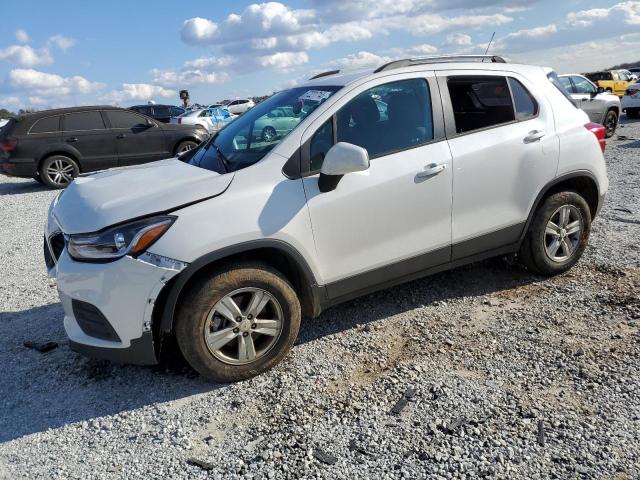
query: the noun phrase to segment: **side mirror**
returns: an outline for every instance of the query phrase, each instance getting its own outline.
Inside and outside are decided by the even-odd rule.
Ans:
[[[154,125],[156,124],[149,119],[147,119],[146,122],[146,127],[149,128],[156,126]]]
[[[596,94],[600,94],[605,92],[605,91],[604,87],[599,86],[598,85]]]
[[[320,174],[319,183],[319,190],[324,193],[335,189],[339,181],[345,174],[367,170],[370,165],[369,156],[367,150],[359,146],[344,142],[339,142],[329,149],[324,159]]]

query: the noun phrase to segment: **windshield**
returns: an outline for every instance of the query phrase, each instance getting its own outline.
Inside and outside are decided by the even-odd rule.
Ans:
[[[319,87],[297,87],[277,93],[265,100],[232,121],[192,156],[188,163],[217,172],[222,162],[227,172],[238,170],[258,162],[320,105],[342,87],[336,86],[323,86]]]

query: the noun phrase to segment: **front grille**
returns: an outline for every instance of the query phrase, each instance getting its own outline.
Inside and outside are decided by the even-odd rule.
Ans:
[[[76,321],[84,333],[89,336],[105,340],[116,341],[120,341],[119,337],[111,325],[97,307],[89,303],[73,299],[72,304],[73,311]]]
[[[57,232],[50,237],[49,242],[51,246],[51,253],[55,261],[57,262],[65,247],[65,241],[64,236],[61,232]]]

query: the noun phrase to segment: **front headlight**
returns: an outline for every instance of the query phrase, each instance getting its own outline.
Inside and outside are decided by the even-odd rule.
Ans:
[[[75,259],[83,261],[106,261],[118,259],[126,255],[136,256],[141,254],[163,235],[170,227],[176,219],[175,216],[158,216],[129,223],[110,228],[102,232],[90,234],[71,235],[68,240],[67,249],[69,254]]]

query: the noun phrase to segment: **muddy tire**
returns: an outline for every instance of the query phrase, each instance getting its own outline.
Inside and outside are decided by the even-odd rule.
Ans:
[[[518,253],[518,260],[529,270],[540,275],[554,275],[562,273],[571,268],[580,258],[586,247],[591,228],[591,213],[588,205],[582,196],[575,192],[568,191],[552,194],[544,200],[535,213],[529,229]]]
[[[176,315],[176,337],[180,350],[190,365],[204,377],[215,382],[233,382],[253,377],[273,367],[286,356],[298,335],[301,317],[301,307],[293,287],[281,273],[267,265],[259,263],[243,263],[216,270],[202,277],[189,287],[189,291],[181,302]]]

